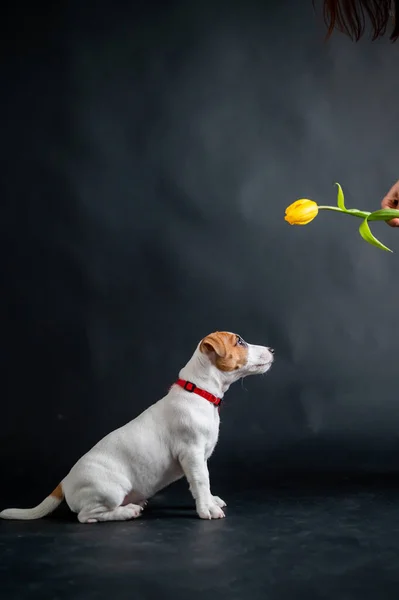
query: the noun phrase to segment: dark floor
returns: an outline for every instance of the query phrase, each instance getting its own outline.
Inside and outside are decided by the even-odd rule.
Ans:
[[[399,600],[399,487],[351,486],[332,488],[282,488],[261,492],[231,493],[225,499],[229,505],[226,520],[206,522],[197,519],[191,507],[178,506],[168,495],[157,497],[141,519],[133,522],[80,525],[66,509],[43,521],[27,522],[0,522],[0,600],[17,599],[130,600],[174,598],[184,599],[275,600]]]

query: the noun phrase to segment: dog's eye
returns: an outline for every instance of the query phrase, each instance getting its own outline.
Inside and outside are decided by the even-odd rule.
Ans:
[[[246,344],[243,339],[239,336],[237,336],[237,340],[236,345],[238,345],[245,346]]]

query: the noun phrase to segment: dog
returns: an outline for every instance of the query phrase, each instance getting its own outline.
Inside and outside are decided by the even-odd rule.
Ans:
[[[225,516],[223,508],[227,505],[220,497],[212,495],[207,461],[212,455],[218,440],[220,419],[219,414],[220,404],[224,395],[232,383],[247,376],[266,373],[272,365],[274,358],[273,348],[248,344],[239,335],[229,332],[214,332],[201,340],[192,356],[167,394],[133,420],[107,435],[77,461],[68,474],[49,496],[35,508],[25,509],[7,509],[0,513],[0,518],[22,520],[39,519],[53,512],[64,499],[81,523],[130,520],[140,516],[149,499],[165,487],[185,476],[195,503],[198,516],[202,519],[219,519]]]

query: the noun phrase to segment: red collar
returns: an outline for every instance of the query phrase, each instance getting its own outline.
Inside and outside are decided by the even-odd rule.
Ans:
[[[216,406],[219,407],[223,399],[215,396],[206,391],[199,388],[191,382],[179,379],[174,383],[190,393],[194,393],[200,396]]]

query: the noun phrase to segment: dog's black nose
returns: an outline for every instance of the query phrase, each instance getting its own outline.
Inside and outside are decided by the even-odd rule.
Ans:
[[[271,353],[274,354],[275,352],[274,348],[269,348],[271,347],[268,348]]]

